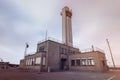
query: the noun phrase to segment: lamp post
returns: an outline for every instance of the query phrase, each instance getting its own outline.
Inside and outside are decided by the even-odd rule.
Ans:
[[[115,69],[115,65],[113,57],[112,52],[108,39],[106,39],[106,43],[107,42],[110,53],[113,64],[113,66]]]

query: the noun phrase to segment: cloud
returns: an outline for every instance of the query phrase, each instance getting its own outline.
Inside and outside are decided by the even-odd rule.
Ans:
[[[28,53],[36,50],[36,45],[38,41],[44,39],[46,31],[47,29],[48,33],[48,36],[56,38],[60,40],[61,40],[62,33],[62,19],[60,14],[61,10],[64,6],[69,6],[71,10],[72,9],[73,14],[72,19],[73,34],[74,40],[75,45],[77,45],[82,49],[88,48],[92,45],[102,48],[106,52],[107,58],[110,62],[111,60],[109,55],[109,51],[105,40],[107,38],[109,39],[115,56],[115,60],[118,64],[119,49],[120,45],[119,47],[118,43],[120,39],[119,37],[120,31],[119,33],[120,27],[119,29],[120,21],[120,8],[119,10],[120,5],[120,1],[118,0],[68,0],[0,0],[0,48],[1,46],[0,52],[0,56],[2,56],[9,61],[14,63],[18,63],[21,57],[22,58],[24,54],[25,41],[26,42],[28,42],[30,46],[29,50],[28,48]],[[10,57],[14,56],[14,59],[10,58]],[[18,56],[19,54],[19,58],[15,57],[16,56]]]
[[[55,31],[50,28],[52,28],[59,29],[56,27],[59,22],[53,23],[51,22],[56,20],[57,19],[53,19],[54,12],[56,4],[55,5],[56,1],[53,3],[50,1],[47,2],[48,6],[44,5],[45,3],[46,5],[46,1],[42,1],[38,0],[35,1],[31,0],[32,1],[28,0],[24,1],[25,0],[20,0],[16,1],[16,0],[5,1],[1,0],[0,3],[0,38],[0,47],[2,47],[0,50],[0,56],[7,61],[9,61],[13,63],[19,63],[19,60],[23,57],[24,53],[25,42],[26,43],[27,41],[30,46],[28,50],[28,53],[35,52],[36,48],[36,45],[39,40],[43,40],[45,36],[46,30],[48,27],[49,36],[54,34],[56,36],[53,32],[52,34],[51,32]],[[18,56],[19,54],[19,57],[14,57],[17,56]],[[11,58],[13,55],[13,59]]]

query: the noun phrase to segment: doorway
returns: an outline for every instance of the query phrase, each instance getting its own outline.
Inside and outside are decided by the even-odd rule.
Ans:
[[[66,70],[66,61],[68,60],[64,59],[61,59],[61,60],[60,64],[61,62],[60,66],[60,70]]]

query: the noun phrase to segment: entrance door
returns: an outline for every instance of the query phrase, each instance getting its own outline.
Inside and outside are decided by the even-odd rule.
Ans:
[[[61,59],[61,65],[60,69],[63,70],[65,70],[66,64],[66,59]]]

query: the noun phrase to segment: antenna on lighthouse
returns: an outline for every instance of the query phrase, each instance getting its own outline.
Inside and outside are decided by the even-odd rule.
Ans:
[[[48,31],[46,29],[45,40],[49,39],[48,38]]]

